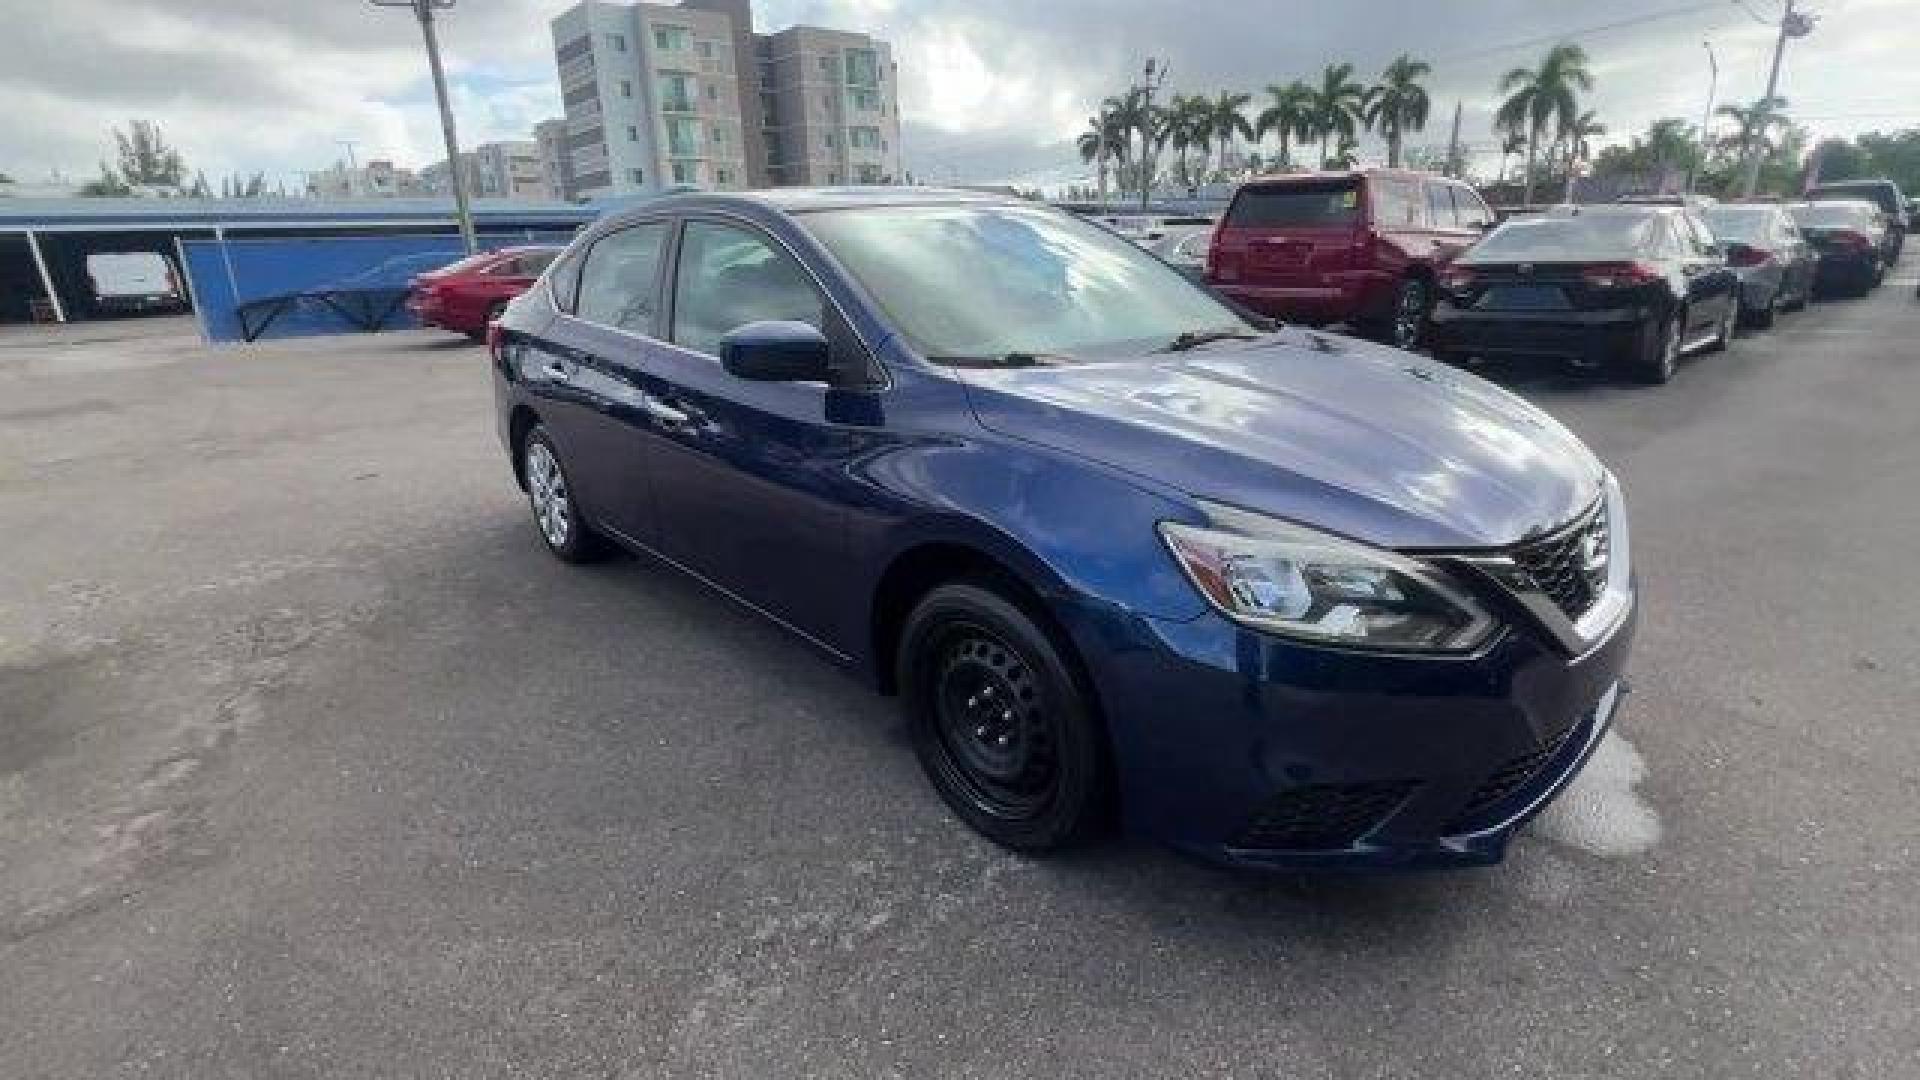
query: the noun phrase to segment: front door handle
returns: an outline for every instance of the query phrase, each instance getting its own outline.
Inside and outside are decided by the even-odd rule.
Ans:
[[[650,394],[644,394],[640,402],[642,410],[654,419],[669,427],[685,427],[690,419],[689,413],[672,405],[661,399]]]

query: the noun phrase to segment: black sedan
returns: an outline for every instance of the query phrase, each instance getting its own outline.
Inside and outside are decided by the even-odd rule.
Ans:
[[[1819,255],[1815,286],[1821,290],[1862,297],[1883,281],[1888,260],[1887,220],[1875,205],[1864,201],[1822,201],[1789,205],[1788,211],[1807,240]]]
[[[1753,326],[1770,327],[1779,311],[1800,309],[1811,299],[1818,257],[1783,206],[1769,203],[1727,204],[1708,206],[1702,214],[1726,252],[1728,262],[1740,279],[1740,304],[1742,320]]]
[[[1500,355],[1553,356],[1583,367],[1618,366],[1645,382],[1664,383],[1673,375],[1679,357],[1688,351],[1724,349],[1731,341],[1739,311],[1739,281],[1704,223],[1686,207],[1613,205],[1571,208],[1505,222],[1446,269],[1431,317],[1431,340],[1435,357],[1449,362]]]

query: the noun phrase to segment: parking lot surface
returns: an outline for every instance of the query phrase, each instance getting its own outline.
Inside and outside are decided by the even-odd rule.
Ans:
[[[1614,736],[1576,787],[1494,869],[1407,876],[1242,876],[1124,841],[1060,861],[1030,862],[993,848],[952,820],[921,778],[894,710],[800,644],[671,571],[634,559],[574,570],[545,554],[495,438],[483,351],[426,332],[208,349],[180,319],[0,331],[0,1077],[590,1076],[1899,1077],[1920,1062],[1920,618],[1912,539],[1920,534],[1920,314],[1907,277],[1869,298],[1814,307],[1655,388],[1508,368],[1494,373],[1586,437],[1627,483],[1645,605],[1629,697]]]

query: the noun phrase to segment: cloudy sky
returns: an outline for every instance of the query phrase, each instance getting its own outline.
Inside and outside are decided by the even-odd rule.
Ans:
[[[759,0],[761,31],[803,22],[869,31],[893,41],[900,67],[906,167],[932,180],[1063,182],[1079,171],[1069,141],[1102,97],[1123,87],[1150,52],[1171,63],[1168,91],[1254,90],[1345,59],[1369,77],[1404,50],[1431,61],[1436,115],[1420,141],[1444,144],[1453,101],[1465,103],[1464,138],[1485,144],[1495,80],[1563,36],[1581,42],[1593,57],[1597,84],[1590,103],[1618,139],[1662,115],[1698,117],[1707,95],[1706,39],[1720,57],[1720,97],[1752,100],[1763,91],[1774,32],[1758,20],[1777,17],[1781,0],[1635,0],[1589,3],[1548,0],[1105,0]],[[10,39],[0,78],[9,108],[0,124],[0,170],[24,181],[91,176],[110,147],[109,127],[133,116],[157,120],[191,163],[213,176],[257,169],[293,181],[345,154],[339,140],[353,140],[358,158],[388,157],[416,166],[437,158],[438,132],[417,27],[404,11],[379,10],[353,0],[0,0],[0,19]],[[1920,4],[1913,0],[1806,0],[1821,20],[1813,36],[1789,44],[1782,86],[1796,117],[1822,135],[1920,125]],[[441,24],[463,143],[525,136],[535,121],[560,112],[547,22],[568,0],[462,0]]]

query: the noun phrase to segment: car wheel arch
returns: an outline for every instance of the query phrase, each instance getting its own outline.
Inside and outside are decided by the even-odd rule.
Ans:
[[[526,439],[533,428],[541,423],[541,419],[531,407],[524,403],[517,403],[509,417],[508,438],[511,461],[516,481],[522,490],[526,490],[525,461]]]
[[[1071,636],[1053,614],[1047,597],[1064,593],[1065,585],[1035,560],[998,549],[1003,545],[966,538],[948,536],[922,539],[896,552],[875,580],[868,604],[869,655],[875,684],[885,695],[897,692],[895,674],[899,636],[916,603],[934,589],[947,582],[971,580],[994,586],[1056,638],[1056,645],[1077,664],[1081,663]]]

